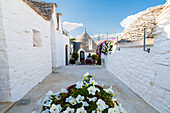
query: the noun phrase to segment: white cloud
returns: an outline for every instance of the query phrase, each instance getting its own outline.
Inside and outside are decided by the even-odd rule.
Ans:
[[[82,27],[84,25],[81,23],[74,23],[65,21],[64,23],[63,21],[63,28],[68,31],[70,32],[71,31],[79,27]]]

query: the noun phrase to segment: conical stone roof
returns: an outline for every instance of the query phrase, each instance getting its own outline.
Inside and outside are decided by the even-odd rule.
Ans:
[[[91,52],[95,53],[97,48],[97,45],[94,41],[85,30],[82,35],[80,37],[76,42],[81,43],[79,47],[80,48],[76,50],[78,50],[82,48],[84,48],[82,49],[86,52]],[[92,50],[89,50],[89,40],[92,40]]]

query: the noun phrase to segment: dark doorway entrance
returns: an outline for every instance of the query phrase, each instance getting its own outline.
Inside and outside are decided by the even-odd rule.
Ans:
[[[84,51],[80,51],[80,62],[84,62],[85,58],[85,54]]]
[[[65,50],[65,60],[67,66],[68,64],[68,45],[66,45]]]

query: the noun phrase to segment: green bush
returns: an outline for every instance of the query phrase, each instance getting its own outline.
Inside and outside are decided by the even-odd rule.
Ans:
[[[95,62],[96,61],[98,60],[98,55],[94,54],[93,53],[92,58]]]
[[[73,58],[71,59],[70,60],[70,64],[75,64],[75,59]]]
[[[78,52],[74,52],[72,56],[72,58],[73,58],[77,61],[79,57],[79,56]]]

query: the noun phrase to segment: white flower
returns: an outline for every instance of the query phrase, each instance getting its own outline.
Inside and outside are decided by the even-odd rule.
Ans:
[[[96,85],[97,85],[97,82],[91,78],[90,79],[89,84]]]
[[[51,109],[50,107],[50,112],[53,113],[59,113],[61,110],[61,105],[57,105],[57,106],[54,104],[53,103]]]
[[[45,100],[50,100],[50,96],[46,95],[44,99]]]
[[[102,113],[102,111],[98,110],[97,109],[97,113]]]
[[[112,87],[111,85],[110,88],[106,89],[103,90],[107,92],[107,93],[114,94],[114,90],[113,92]]]
[[[70,97],[66,98],[66,102],[68,102],[74,98],[72,96],[68,96]]]
[[[56,96],[58,97],[60,93],[61,92],[57,92],[57,93],[52,94]]]
[[[98,100],[96,104],[98,105],[98,109],[101,111],[102,111],[108,107],[103,100],[99,99]]]
[[[108,111],[108,113],[119,113],[113,108],[109,108]]]
[[[97,99],[97,97],[90,98],[88,97],[86,98],[90,101],[91,101],[95,102]]]
[[[72,98],[74,99],[72,99],[68,102],[73,105],[76,105],[77,104],[75,100],[77,99]]]
[[[112,102],[115,102],[116,100],[116,99],[112,97]]]
[[[76,83],[76,87],[77,89],[82,88],[83,84],[82,80],[80,83],[80,81]]]
[[[83,75],[86,77],[90,75],[90,74],[88,72]]]
[[[44,112],[43,110],[42,113],[49,113],[49,110],[47,108]]]
[[[46,95],[49,96],[53,95],[53,92],[51,90],[49,91],[48,92]]]
[[[83,103],[83,106],[89,106],[89,105],[85,100]]]
[[[77,103],[81,103],[84,98],[84,96],[78,95],[76,99]]]
[[[108,113],[119,113],[119,109],[117,105],[116,104],[115,102],[114,104],[114,108],[109,108]]]
[[[66,107],[68,108],[62,113],[74,113],[74,109],[71,109],[70,107]]]
[[[83,108],[85,107],[80,107],[82,108],[78,108],[76,112],[77,113],[87,113],[87,111]]]
[[[97,111],[93,110],[92,113],[95,113]]]
[[[123,113],[127,113],[122,107],[120,103],[119,105],[119,111]]]
[[[51,105],[52,100],[49,100],[45,102],[44,106],[46,106],[50,107]]]
[[[66,89],[62,88],[61,91],[61,93],[67,93],[68,91]]]
[[[31,112],[34,113],[36,113],[36,111]]]
[[[95,95],[96,91],[100,92],[100,90],[99,89],[94,87],[95,86],[91,86],[88,88],[89,94]]]

